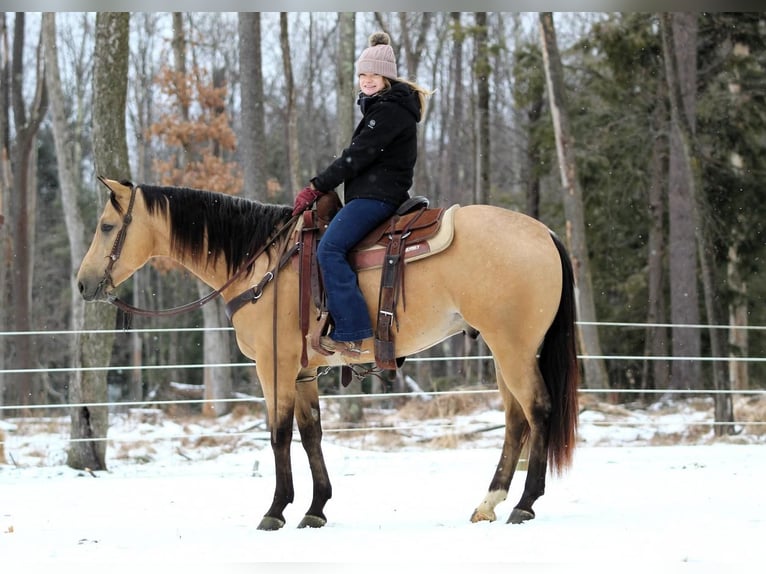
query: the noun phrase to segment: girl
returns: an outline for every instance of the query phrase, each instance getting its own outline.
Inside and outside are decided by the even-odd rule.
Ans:
[[[331,221],[318,246],[317,255],[327,297],[327,305],[334,322],[333,331],[319,340],[323,349],[353,357],[361,356],[364,340],[373,336],[372,325],[363,296],[358,286],[356,274],[347,260],[347,253],[369,232],[392,215],[401,204],[409,198],[417,155],[417,124],[425,115],[425,97],[433,93],[397,75],[396,63],[389,35],[383,31],[369,36],[369,44],[355,64],[360,90],[358,102],[363,116],[353,134],[350,144],[334,162],[310,180],[310,184],[299,193],[294,204],[294,214],[302,212],[321,195],[344,183],[344,206]]]

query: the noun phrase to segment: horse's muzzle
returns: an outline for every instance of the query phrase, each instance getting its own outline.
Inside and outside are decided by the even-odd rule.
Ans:
[[[104,280],[94,281],[88,281],[84,279],[78,279],[78,288],[80,293],[84,300],[89,302],[94,301],[107,301],[109,298],[109,292],[111,291],[110,284]]]

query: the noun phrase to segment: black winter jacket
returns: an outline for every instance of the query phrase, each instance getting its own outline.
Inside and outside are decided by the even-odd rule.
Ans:
[[[391,90],[371,96],[360,95],[359,103],[363,116],[353,134],[350,144],[331,165],[311,180],[317,190],[328,192],[345,182],[344,202],[357,198],[377,199],[399,206],[409,197],[417,154],[417,123],[420,118],[420,101],[417,93],[409,85],[399,82],[392,82]]]

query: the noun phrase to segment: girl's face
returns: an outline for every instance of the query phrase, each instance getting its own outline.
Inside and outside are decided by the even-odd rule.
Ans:
[[[385,85],[383,76],[378,74],[366,73],[359,74],[359,83],[360,89],[365,95],[370,96],[375,94],[383,89]]]

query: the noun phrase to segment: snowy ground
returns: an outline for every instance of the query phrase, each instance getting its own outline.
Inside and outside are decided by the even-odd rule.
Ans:
[[[367,424],[396,430],[333,432],[332,406],[327,406],[325,452],[335,492],[326,508],[329,524],[321,530],[297,530],[297,525],[310,502],[311,488],[307,464],[300,444],[295,443],[293,458],[296,500],[286,511],[287,526],[279,532],[260,532],[255,528],[274,495],[274,467],[260,415],[240,412],[214,421],[141,410],[111,417],[108,472],[87,473],[63,465],[68,434],[67,419],[4,420],[6,464],[0,464],[0,572],[24,572],[7,564],[81,569],[107,563],[121,571],[134,570],[137,562],[154,572],[209,570],[217,562],[230,572],[254,563],[269,563],[268,571],[302,570],[344,572],[404,570],[422,572],[472,565],[482,571],[541,571],[615,571],[719,571],[733,562],[746,571],[762,571],[762,547],[766,534],[766,439],[762,425],[744,426],[735,438],[716,439],[706,422],[710,420],[709,404],[697,399],[642,410],[587,402],[580,418],[580,443],[572,470],[563,477],[549,477],[546,494],[536,504],[537,519],[521,526],[504,523],[520,494],[525,472],[517,473],[509,500],[499,505],[497,523],[470,524],[470,514],[483,497],[500,453],[502,416],[494,408],[454,414],[455,405],[438,407],[423,418],[424,408],[367,412]]]

